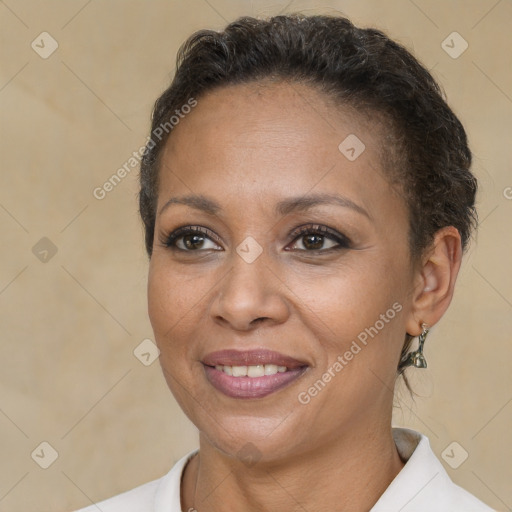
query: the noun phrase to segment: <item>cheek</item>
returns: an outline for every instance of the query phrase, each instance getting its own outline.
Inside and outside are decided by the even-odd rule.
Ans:
[[[198,287],[207,280],[199,282],[188,279],[182,274],[173,270],[171,265],[165,263],[160,255],[155,255],[151,261],[148,279],[148,313],[156,336],[164,334],[171,329],[177,328],[196,307],[201,307],[198,300],[202,294]]]
[[[161,353],[160,360],[164,372],[169,372],[181,380],[188,379],[187,375],[191,375],[198,370],[197,366],[198,354],[201,347],[200,342],[208,331],[208,318],[207,311],[209,298],[219,278],[216,272],[202,272],[200,276],[179,270],[176,265],[170,264],[165,254],[155,253],[150,263],[148,279],[148,313],[155,337],[155,341]]]
[[[314,406],[308,411],[328,424],[335,417],[341,424],[357,412],[371,408],[376,403],[386,398],[394,385],[397,361],[403,342],[403,296],[404,278],[400,276],[399,265],[382,260],[340,271],[327,279],[314,280],[302,275],[302,289],[295,283],[301,292],[297,294],[303,303],[302,320],[318,341],[315,357],[318,366],[301,390],[307,394],[311,391],[317,393],[319,379],[329,381],[324,392],[322,385]],[[333,409],[332,404],[344,404],[344,408]]]
[[[155,337],[156,343],[160,351],[160,363],[164,377],[172,393],[187,416],[191,417],[192,412],[189,394],[196,395],[194,374],[198,371],[193,352],[194,344],[188,342],[198,328],[198,309],[202,306],[199,299],[205,294],[198,287],[198,282],[191,284],[189,279],[185,277],[180,273],[173,271],[171,266],[159,254],[155,254],[150,263],[148,279],[148,311]]]
[[[357,335],[360,331],[376,322],[381,314],[385,314],[392,306],[396,302],[401,300],[403,284],[401,274],[398,269],[399,265],[382,259],[356,255],[352,262],[347,262],[327,275],[320,275],[313,268],[310,272],[290,273],[288,282],[290,287],[303,305],[302,310],[311,312],[310,316],[315,317],[336,335],[344,334],[343,339],[350,335]]]
[[[192,309],[191,297],[186,295],[188,288],[182,286],[179,276],[160,265],[156,259],[151,261],[148,283],[148,313],[155,337],[155,341],[160,351],[160,363],[166,379],[174,394],[174,385],[172,376],[182,372],[176,362],[185,360],[186,344],[179,342],[183,338],[180,334],[186,326],[188,318],[187,313]]]
[[[340,402],[350,401],[350,397],[361,397],[366,394],[369,401],[374,393],[380,392],[384,381],[391,388],[395,378],[397,360],[403,343],[403,306],[405,283],[401,265],[397,259],[385,258],[381,252],[380,257],[355,259],[350,265],[345,265],[329,276],[317,277],[303,273],[291,287],[300,299],[302,321],[318,340],[315,357],[318,367],[313,380],[318,379],[320,373],[330,371],[338,376],[324,399],[334,394]],[[332,367],[337,360],[342,366]]]

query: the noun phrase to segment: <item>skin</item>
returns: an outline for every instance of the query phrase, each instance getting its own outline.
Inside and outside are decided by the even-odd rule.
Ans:
[[[197,106],[174,129],[162,154],[155,235],[148,282],[148,307],[165,377],[172,393],[200,433],[200,453],[187,464],[182,483],[182,508],[201,511],[336,510],[369,511],[403,466],[391,436],[391,414],[397,365],[406,332],[418,336],[423,322],[434,326],[450,303],[461,257],[460,238],[456,229],[449,227],[438,232],[433,244],[418,261],[412,262],[408,244],[408,211],[401,194],[389,184],[382,166],[380,127],[347,108],[335,107],[323,94],[304,85],[280,83],[255,83],[221,88],[199,98]],[[288,386],[261,399],[240,400],[224,396],[207,381],[201,361],[209,352],[231,348],[275,350],[308,363],[308,371]],[[402,308],[306,406],[299,403],[298,394],[308,389],[346,351],[361,332],[371,326],[397,302]],[[359,206],[365,213],[337,204],[326,204],[277,216],[273,209],[280,200],[312,194],[337,194]],[[218,238],[205,236],[202,247],[187,251],[168,248],[164,242],[171,231],[185,225],[205,226]],[[318,251],[307,250],[309,237],[292,233],[299,225],[324,225],[350,238],[349,248],[327,250],[339,243],[326,235]],[[185,204],[166,204],[170,199],[194,194],[206,196],[219,204],[214,215]],[[353,163],[340,152],[337,146],[350,134],[356,134],[367,148]],[[250,235],[264,250],[254,262],[248,264],[235,250]],[[248,465],[243,456],[251,442],[259,460]]]

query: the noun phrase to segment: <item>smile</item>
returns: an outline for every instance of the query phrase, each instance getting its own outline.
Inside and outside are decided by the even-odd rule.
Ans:
[[[279,366],[272,364],[267,364],[265,365],[235,366],[221,365],[215,365],[215,370],[222,371],[226,374],[235,377],[248,377],[253,378],[262,377],[266,375],[276,375],[278,372],[283,373],[289,369],[285,366]]]
[[[287,386],[300,377],[306,370],[308,365],[293,358],[272,351],[262,350],[243,352],[232,350],[226,350],[208,355],[203,361],[206,376],[211,385],[216,389],[229,397],[242,399],[255,398],[262,398]]]

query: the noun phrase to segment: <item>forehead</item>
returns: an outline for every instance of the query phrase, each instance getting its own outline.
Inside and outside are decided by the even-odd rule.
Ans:
[[[285,83],[258,82],[219,88],[197,99],[198,104],[173,130],[168,140],[161,159],[160,192],[180,194],[189,193],[216,193],[235,202],[263,196],[269,201],[275,196],[303,194],[310,190],[317,192],[331,192],[335,190],[357,197],[363,203],[373,202],[389,188],[382,163],[381,127],[353,109],[338,105],[323,93],[306,85]],[[159,193],[159,204],[166,199]]]
[[[183,137],[189,138],[191,132],[205,144],[216,146],[220,143],[224,145],[243,145],[248,148],[260,146],[261,142],[266,142],[273,148],[291,148],[309,154],[317,149],[324,151],[328,148],[332,151],[338,149],[339,139],[349,130],[356,131],[371,143],[377,136],[378,126],[368,123],[363,114],[348,106],[342,106],[316,88],[297,83],[279,82],[266,81],[227,86],[214,90],[199,98],[197,107],[174,129],[166,147],[172,150],[183,143]]]

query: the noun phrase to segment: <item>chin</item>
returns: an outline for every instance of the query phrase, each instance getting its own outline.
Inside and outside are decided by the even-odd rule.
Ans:
[[[272,465],[286,458],[297,450],[295,443],[294,437],[291,432],[287,432],[283,435],[266,437],[256,430],[252,429],[248,430],[241,426],[233,435],[229,435],[224,431],[216,429],[215,431],[200,431],[201,449],[204,449],[204,441],[229,458],[235,459],[249,466],[259,463]],[[292,440],[294,440],[294,446],[286,444]]]

